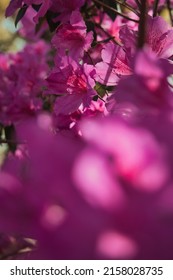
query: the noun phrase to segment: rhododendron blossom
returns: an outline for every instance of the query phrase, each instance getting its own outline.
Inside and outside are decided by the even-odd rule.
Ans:
[[[81,104],[82,104],[84,108],[89,106],[91,102],[92,98],[96,93],[94,89],[95,83],[93,77],[95,73],[95,69],[91,66],[85,64],[82,66],[80,65],[75,69],[70,65],[62,69],[55,68],[50,75],[47,80],[49,89],[51,94],[57,94],[55,95],[63,94],[56,99],[55,108],[55,114],[65,114],[72,113],[78,109]]]
[[[36,15],[36,11],[30,7],[26,10],[25,17],[22,18],[21,23],[22,26],[19,28],[19,32],[22,37],[33,41],[37,41],[46,31],[48,26],[46,22],[43,24],[38,32],[35,31],[35,25],[34,18]]]
[[[120,113],[119,108],[121,104],[121,112],[123,115],[123,105],[125,110],[132,105],[135,106],[139,114],[149,113],[164,112],[166,113],[167,111],[172,110],[173,101],[172,96],[172,92],[167,82],[167,77],[173,73],[173,65],[167,61],[162,59],[158,59],[155,54],[151,52],[147,49],[143,50],[145,51],[138,52],[135,58],[134,63],[134,74],[121,80],[118,85],[116,92],[110,97],[108,101],[107,106],[108,111]]]
[[[173,119],[173,36],[172,1],[127,1],[67,0],[11,0],[6,10],[6,17],[13,16],[18,29],[1,49],[0,54],[0,145],[0,202],[1,206],[0,217],[0,259],[77,259],[81,260],[98,259],[173,259]],[[16,44],[16,37],[19,51],[11,51],[13,40]],[[22,38],[24,47],[19,43]],[[165,10],[169,16],[165,17]]]
[[[53,38],[52,42],[56,49],[57,49],[58,55],[63,56],[67,55],[71,57],[78,62],[79,58],[83,58],[84,52],[88,50],[91,44],[93,39],[92,34],[92,32],[87,33],[85,24],[79,12],[73,12],[71,15],[70,19],[70,23],[63,24],[63,25],[58,28],[56,33],[54,37]]]
[[[173,55],[172,50],[173,35],[173,31],[169,25],[162,17],[158,16],[154,18],[151,18],[150,15],[147,19],[146,32],[146,38],[145,38],[147,46],[154,52],[156,53],[158,57],[164,58],[168,58],[172,56]],[[133,31],[133,30],[129,28],[124,26],[120,32],[120,38],[124,46],[128,53],[130,50],[129,56],[134,55],[136,47],[136,43],[137,31]]]
[[[40,97],[45,78],[48,70],[48,66],[46,60],[46,58],[49,48],[43,41],[41,41],[31,45],[26,46],[25,49],[17,54],[6,55],[6,63],[1,63],[0,69],[1,73],[0,84],[0,106],[1,110],[0,115],[0,122],[5,124],[12,123],[16,121],[21,118],[21,116],[25,117],[33,114],[42,107],[42,102]]]
[[[102,51],[102,56],[103,62],[96,63],[96,67],[97,79],[100,83],[107,85],[115,85],[119,79],[118,77],[121,75],[129,75],[131,74],[131,70],[130,68],[128,59],[122,47],[115,45],[114,44],[110,42],[105,47]]]

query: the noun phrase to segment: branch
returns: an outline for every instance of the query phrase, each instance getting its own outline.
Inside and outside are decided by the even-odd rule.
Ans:
[[[154,2],[153,13],[153,17],[156,17],[157,16],[157,12],[158,8],[159,0],[155,0]]]
[[[126,19],[134,22],[139,23],[139,20],[136,20],[129,17],[124,14],[123,14],[119,12],[115,9],[114,8],[109,6],[102,2],[98,0],[93,0],[94,3],[95,1],[95,3],[100,5],[110,10],[111,11],[115,12],[116,14],[121,16]]]
[[[140,18],[139,24],[138,35],[138,39],[137,46],[138,48],[142,48],[143,47],[145,43],[146,23],[146,17],[147,5],[147,1],[145,0],[141,0]]]

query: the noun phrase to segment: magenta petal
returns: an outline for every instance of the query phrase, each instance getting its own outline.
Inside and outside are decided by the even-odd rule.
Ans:
[[[160,57],[165,58],[169,58],[173,53],[172,49],[173,47],[173,31],[168,24],[162,17],[159,16],[154,18],[149,17],[148,20],[148,25],[146,37],[147,42],[153,51]]]
[[[100,62],[96,64],[95,68],[96,72],[95,79],[102,84],[109,86],[112,86],[117,84],[119,80],[119,79],[116,72],[115,68],[114,68],[106,63],[104,62]]]
[[[82,96],[78,94],[71,94],[69,95],[62,96],[58,98],[57,98],[54,109],[55,113],[55,114],[59,115],[60,114],[69,114],[74,112],[78,109],[82,102]]]
[[[17,9],[21,7],[23,1],[21,0],[11,0],[11,1],[6,10],[5,16],[8,17],[12,15],[13,15],[13,14]]]

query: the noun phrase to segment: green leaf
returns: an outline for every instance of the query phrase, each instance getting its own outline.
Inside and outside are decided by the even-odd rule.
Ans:
[[[25,14],[28,7],[25,3],[20,10],[19,10],[15,20],[15,27],[17,27],[18,22],[22,19]]]

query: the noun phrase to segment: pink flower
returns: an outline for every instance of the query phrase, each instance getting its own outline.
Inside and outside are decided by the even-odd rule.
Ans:
[[[107,108],[110,112],[124,115],[124,116],[138,112],[139,116],[151,113],[152,114],[169,111],[172,107],[173,103],[172,97],[172,93],[168,85],[167,79],[169,75],[173,74],[173,66],[167,61],[162,59],[158,59],[156,55],[147,49],[142,50],[144,51],[139,51],[136,55],[133,68],[134,70],[134,74],[128,77],[121,80],[120,81],[117,88],[115,92],[109,99],[107,106]]]
[[[8,17],[14,14],[16,10],[22,7],[22,4],[26,4],[27,6],[32,5],[39,5],[43,3],[43,0],[11,0],[6,10],[6,17]],[[47,3],[53,0],[45,0],[43,5],[44,7],[47,6]],[[43,8],[41,8],[41,13],[42,17],[44,15]]]
[[[25,16],[22,20],[23,29],[19,31],[26,38],[33,41],[43,34],[49,20],[58,27],[53,36],[52,42],[57,53],[51,52],[53,59],[49,60],[49,44],[42,41],[28,45],[19,53],[0,54],[0,137],[2,142],[7,140],[9,148],[0,170],[0,231],[4,236],[18,235],[36,240],[36,246],[27,257],[31,259],[173,259],[173,140],[172,125],[173,97],[169,80],[173,72],[172,54],[173,29],[160,17],[148,17],[144,49],[137,50],[138,24],[117,17],[113,20],[107,16],[107,10],[84,0],[11,0],[6,12],[7,17],[23,6],[27,9]],[[5,126],[13,126],[15,152],[10,149],[11,139]],[[8,245],[8,239],[2,238],[0,242],[0,254]],[[34,32],[34,23],[42,24],[43,20],[43,26],[36,35]],[[106,32],[118,39],[118,45],[114,43]],[[48,62],[54,66],[48,74]],[[51,113],[42,112],[43,107]],[[150,8],[153,0],[148,0]],[[164,1],[159,2],[159,10]]]
[[[164,58],[170,58],[173,54],[172,48],[173,46],[173,30],[165,20],[161,17],[157,17],[153,18],[153,19],[149,17],[148,22],[146,39],[146,43],[149,45],[153,52],[155,52],[159,57]]]
[[[119,37],[119,32],[122,26],[125,25],[130,26],[128,27],[133,29],[131,30],[136,30],[138,29],[138,25],[136,22],[130,21],[122,17],[117,15],[115,19],[116,20],[112,20],[110,16],[102,11],[97,11],[97,16],[94,16],[93,20],[99,25],[101,25],[102,28],[112,36],[120,43],[121,43],[121,41]],[[97,40],[103,40],[108,38],[104,31],[100,28],[96,26],[95,28],[97,35]],[[138,20],[139,18],[137,15],[132,12],[127,14],[134,19]]]
[[[42,3],[41,7],[40,7],[38,12],[36,16],[33,18],[36,24],[37,22],[38,24],[39,18],[44,17],[44,16],[49,9],[52,5],[52,0],[43,0],[45,1],[41,0],[42,1],[38,0],[35,1],[25,0],[26,4],[30,4],[28,5],[34,4],[38,4]],[[29,3],[32,2],[31,4]]]
[[[92,34],[92,32],[87,33],[86,28],[85,22],[83,20],[79,12],[77,11],[73,11],[70,18],[70,23],[63,24],[58,28],[56,33],[53,38],[52,42],[55,47],[57,50],[59,56],[69,56],[74,60],[79,61],[79,59],[83,57],[84,53],[84,51],[87,51],[90,47],[93,39]]]
[[[102,51],[102,59],[103,61],[98,63],[95,65],[96,73],[96,80],[102,84],[109,86],[116,85],[118,81],[120,76],[125,75],[130,75],[131,73],[131,69],[129,65],[130,63],[126,54],[122,47],[116,45],[111,42],[107,44],[106,45]]]
[[[153,18],[149,16],[148,17],[148,21],[146,27],[146,43],[147,47],[151,49],[154,53],[156,53],[158,57],[163,58],[170,58],[173,54],[172,50],[173,40],[173,31],[171,27],[169,25],[162,17],[158,16]],[[121,28],[120,34],[120,38],[125,48],[129,55],[134,55],[136,48],[137,32],[129,29],[129,28],[125,26]]]
[[[6,10],[6,15],[7,17],[12,15],[16,10],[22,7],[22,3],[26,4],[27,6],[36,5],[41,5],[38,11],[36,16],[34,16],[34,19],[35,23],[38,23],[39,18],[44,17],[48,10],[50,10],[56,13],[60,13],[60,15],[55,19],[65,22],[67,22],[72,12],[75,11],[79,10],[84,3],[84,0],[72,0],[74,1],[70,2],[67,0],[43,0],[16,0],[11,0]]]
[[[44,84],[44,80],[46,76],[48,70],[48,66],[46,60],[47,53],[49,48],[43,41],[38,41],[36,44],[26,46],[23,51],[15,54],[10,54],[7,56],[8,60],[8,65],[5,69],[1,70],[2,74],[0,80],[0,109],[1,107],[0,119],[1,123],[6,124],[13,123],[19,120],[23,117],[26,117],[33,114],[42,107],[42,102],[39,96],[42,92],[42,88]]]
[[[26,11],[25,15],[21,20],[21,26],[19,30],[20,35],[26,39],[28,39],[34,41],[38,40],[44,33],[47,29],[48,28],[48,24],[45,22],[42,24],[38,32],[35,31],[35,24],[34,19],[36,15],[36,11],[31,7],[28,7],[27,11]]]
[[[71,1],[65,0],[56,0],[52,3],[52,7],[51,10],[60,13],[60,15],[55,19],[64,23],[69,21],[69,19],[72,13],[79,10],[84,4],[85,0],[75,0]]]
[[[55,68],[50,75],[47,80],[48,86],[48,92],[52,94],[52,93],[57,95],[62,94],[62,96],[58,97],[55,104],[54,110],[57,115],[62,114],[68,114],[72,113],[78,109],[81,104],[84,108],[89,106],[92,98],[96,93],[94,90],[95,83],[94,79],[95,71],[93,67],[89,65],[84,64],[83,66],[80,65],[76,68],[71,65],[61,69]]]

